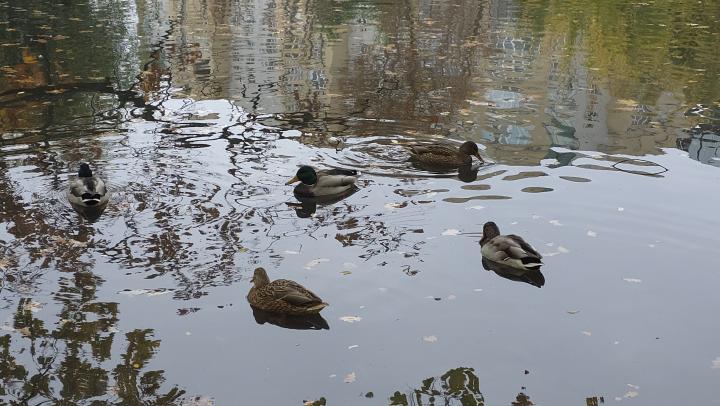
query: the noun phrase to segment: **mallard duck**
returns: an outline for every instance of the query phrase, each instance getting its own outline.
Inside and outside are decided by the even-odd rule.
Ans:
[[[357,170],[335,169],[317,171],[313,168],[309,166],[302,166],[298,170],[295,176],[285,184],[289,185],[299,181],[302,183],[295,187],[294,193],[301,197],[314,197],[336,195],[352,190],[357,179]]]
[[[104,182],[99,176],[94,176],[90,167],[87,163],[82,163],[79,169],[78,178],[71,182],[67,195],[71,204],[83,207],[96,207],[105,205],[109,201],[109,196]]]
[[[529,244],[522,237],[515,235],[501,235],[498,226],[493,222],[486,222],[483,227],[483,236],[480,242],[482,256],[488,260],[503,264],[521,270],[539,270],[542,264],[541,260],[542,256]]]
[[[466,141],[457,148],[447,145],[440,144],[420,145],[415,145],[411,146],[411,159],[426,165],[441,167],[458,167],[471,164],[473,156],[477,157],[481,163],[485,163],[479,153],[479,149],[476,143],[472,141]]]
[[[279,279],[271,282],[264,268],[256,268],[252,279],[253,285],[247,296],[248,302],[255,308],[269,312],[280,313],[291,315],[305,315],[318,313],[328,305],[320,298],[312,292],[301,285],[293,281],[283,279]]]

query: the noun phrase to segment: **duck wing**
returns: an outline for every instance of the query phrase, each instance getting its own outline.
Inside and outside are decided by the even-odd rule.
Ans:
[[[485,257],[492,261],[500,262],[509,261],[517,261],[526,264],[534,264],[540,261],[541,255],[536,251],[526,242],[516,235],[502,235],[496,237],[485,243],[481,251]]]
[[[293,305],[304,307],[323,303],[323,301],[315,294],[301,285],[293,281],[281,279],[272,282],[268,285],[274,299],[277,300],[283,300]]]
[[[77,180],[72,183],[70,187],[69,192],[71,195],[79,198],[80,197],[85,193],[86,193],[86,188],[84,182],[80,181],[81,180]]]
[[[511,234],[511,235],[506,236],[510,239],[517,243],[520,248],[525,252],[525,257],[530,256],[535,257],[533,258],[541,259],[542,255],[538,252],[528,243],[520,236]]]
[[[338,168],[334,168],[334,169],[323,170],[318,172],[318,176],[329,175],[334,175],[353,176],[357,176],[358,172],[357,170],[347,169]]]
[[[458,150],[448,146],[442,145],[414,145],[410,147],[412,152],[417,155],[421,155],[428,154],[446,156],[454,156],[458,154]]]
[[[357,171],[350,169],[330,169],[330,170],[318,172],[318,180],[314,187],[319,188],[329,188],[341,186],[347,186],[354,185],[357,180]]]

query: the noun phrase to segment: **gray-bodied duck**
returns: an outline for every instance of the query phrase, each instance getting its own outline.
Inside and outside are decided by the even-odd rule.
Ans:
[[[482,256],[488,260],[509,266],[517,269],[530,271],[533,270],[539,270],[542,265],[542,256],[528,243],[522,237],[515,235],[501,235],[498,226],[493,222],[486,222],[483,227],[483,236],[480,242]]]
[[[265,270],[261,267],[255,269],[252,281],[254,285],[250,290],[247,296],[248,302],[255,308],[269,312],[286,314],[291,315],[303,315],[316,314],[329,305],[312,292],[301,285],[291,280],[281,279],[275,280],[271,282]]]
[[[355,170],[339,169],[317,170],[309,166],[301,166],[294,177],[285,184],[292,184],[298,182],[302,182],[294,188],[294,193],[301,197],[318,197],[343,194],[353,189],[356,181],[358,172]]]
[[[466,141],[457,148],[449,145],[440,144],[418,145],[410,146],[411,152],[411,159],[425,165],[440,167],[458,167],[472,164],[472,156],[477,157],[481,163],[485,163],[483,159],[480,155],[478,145],[472,141]]]
[[[95,176],[87,163],[81,163],[78,174],[78,178],[71,182],[67,195],[71,204],[83,207],[97,207],[105,205],[109,199],[109,195],[104,181],[100,177]]]

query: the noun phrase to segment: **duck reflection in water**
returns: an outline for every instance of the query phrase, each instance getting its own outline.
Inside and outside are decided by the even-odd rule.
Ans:
[[[438,166],[434,166],[413,161],[410,163],[414,168],[423,171],[428,171],[450,177],[451,177],[457,168],[457,178],[464,183],[474,182],[477,178],[479,169],[483,165],[472,163],[474,164],[464,164],[455,168],[451,168]]]
[[[527,283],[540,288],[545,284],[545,279],[543,274],[538,270],[523,270],[488,260],[483,257],[482,264],[486,270],[495,272],[500,277],[514,281]]]
[[[295,192],[294,196],[300,203],[286,203],[291,207],[295,209],[296,215],[300,218],[310,218],[316,211],[318,206],[325,206],[334,204],[354,194],[360,189],[354,186],[341,193],[335,195],[311,197],[304,196]]]
[[[90,222],[94,222],[98,220],[106,208],[107,206],[107,201],[103,204],[96,206],[89,206],[79,205],[71,202],[71,205],[76,212],[82,217]]]
[[[294,316],[285,314],[275,313],[264,311],[252,306],[251,306],[255,320],[260,325],[267,323],[280,327],[288,329],[301,330],[329,330],[329,323],[319,314],[300,316]]]
[[[480,167],[479,165],[463,165],[458,168],[458,179],[463,182],[468,183],[475,181],[477,178],[478,171]]]

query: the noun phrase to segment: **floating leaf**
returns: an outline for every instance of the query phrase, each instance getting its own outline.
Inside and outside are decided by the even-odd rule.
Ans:
[[[568,310],[567,313],[573,315],[579,313],[579,310]]]
[[[195,397],[183,399],[181,406],[213,406],[214,404],[213,400],[206,396],[193,396]]]
[[[41,310],[43,305],[40,303],[36,301],[28,301],[30,302],[26,302],[23,306],[23,310],[27,311],[31,311],[32,313],[36,313],[40,311]]]
[[[344,316],[339,318],[341,320],[350,323],[358,322],[362,320],[362,317],[356,316]]]
[[[327,258],[318,258],[313,260],[312,260],[305,264],[304,268],[309,270],[310,269],[316,266],[321,263],[329,262],[331,260]]]
[[[720,357],[716,357],[712,362],[711,368],[714,369],[720,369]]]
[[[133,289],[135,290],[127,289],[118,292],[118,293],[133,296],[143,295],[152,296],[157,296],[173,292],[171,289],[158,288],[156,289]]]
[[[358,345],[350,345],[349,347],[348,345],[348,350],[355,349],[353,348],[357,348],[360,346]]]
[[[37,56],[36,58],[35,56],[28,54],[24,54],[22,58],[23,58],[23,62],[26,64],[34,64],[38,62]]]

